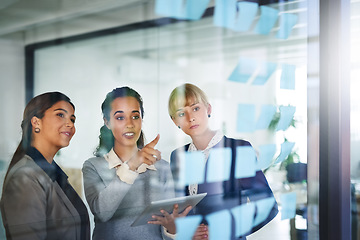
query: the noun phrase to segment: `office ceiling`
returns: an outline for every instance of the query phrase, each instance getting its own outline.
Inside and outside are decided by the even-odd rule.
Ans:
[[[96,25],[108,25],[112,26],[115,21],[117,25],[121,25],[122,21],[126,22],[127,16],[122,13],[121,16],[117,15],[115,11],[136,5],[146,5],[152,2],[147,0],[0,0],[0,37],[8,36],[7,35],[60,23],[64,26],[67,22],[74,21],[78,21],[81,19],[86,19],[82,24],[72,25],[72,28],[86,29],[95,24],[91,21],[96,21]]]

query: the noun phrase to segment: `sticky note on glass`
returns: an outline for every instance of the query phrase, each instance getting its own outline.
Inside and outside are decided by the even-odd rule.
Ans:
[[[214,16],[213,20],[213,24],[216,26],[227,28],[233,28],[235,24],[236,16],[237,12],[236,8],[236,4],[237,0],[216,0],[215,3]]]
[[[274,156],[276,152],[276,145],[274,144],[269,144],[265,145],[260,145],[259,148],[259,156],[257,160],[257,165],[256,170],[262,170],[268,168],[271,164]]]
[[[264,85],[275,71],[277,66],[275,63],[267,62],[262,62],[260,63],[259,64],[259,69],[258,73],[252,83],[252,85]]]
[[[255,60],[251,59],[240,58],[237,65],[231,74],[228,78],[228,80],[235,82],[244,83],[248,82],[252,75],[253,75],[257,68],[257,63]]]
[[[286,193],[281,195],[280,197],[281,207],[281,220],[294,218],[296,213],[296,193],[294,192],[289,192],[291,193]]]
[[[255,130],[255,105],[251,104],[240,104],[238,105],[237,122],[237,131],[240,132],[254,132]]]
[[[256,123],[256,129],[267,129],[269,126],[277,110],[277,107],[273,105],[262,105],[261,110],[261,112]]]
[[[175,18],[181,18],[179,19],[185,18],[185,13],[183,5],[183,0],[174,0],[170,1],[166,0],[156,0],[155,7],[155,13],[158,15],[167,16]]]
[[[206,216],[206,220],[208,221],[209,233],[210,239],[230,239],[231,235],[231,215],[229,211],[227,210],[222,210],[210,214]]]
[[[283,64],[282,66],[282,70],[280,82],[280,88],[283,89],[287,89],[294,90],[295,88],[295,74],[296,66],[294,65]]]
[[[285,131],[290,125],[293,119],[296,109],[296,107],[292,106],[281,106],[279,107],[280,113],[280,118],[276,128],[277,132],[278,130],[282,130]]]
[[[179,155],[180,164],[179,179],[179,185],[184,186],[192,184],[200,184],[204,182],[205,174],[205,158],[203,153],[199,151],[196,151],[192,152],[181,152]]]
[[[272,197],[270,198],[262,199],[255,202],[257,210],[257,214],[255,219],[254,220],[253,225],[254,227],[258,225],[267,219],[275,203],[275,199]]]
[[[212,148],[210,151],[208,160],[207,164],[207,168],[206,181],[209,182],[215,182],[226,181],[230,179],[231,164],[232,156],[231,148]]]
[[[240,178],[244,178],[251,177],[255,176],[256,172],[256,153],[254,149],[250,146],[238,146],[236,149],[236,155],[235,174],[235,178],[239,179]]]
[[[282,13],[279,17],[279,29],[277,33],[276,37],[280,39],[287,39],[291,33],[292,30],[298,20],[298,16],[294,14],[288,13]]]
[[[261,13],[260,18],[255,28],[255,32],[260,34],[267,35],[269,34],[271,30],[274,26],[278,18],[279,12],[277,9],[272,8],[265,6],[261,6],[260,9],[261,9]]]
[[[208,5],[210,0],[186,0],[186,5],[185,9],[186,13],[186,18],[190,20],[200,20],[205,11]]]
[[[158,15],[167,16],[179,19],[198,20],[201,18],[207,7],[210,0],[170,0],[172,1],[166,0],[157,0],[155,4],[155,13]]]
[[[291,152],[295,144],[296,143],[292,142],[285,141],[285,142],[281,144],[281,152],[280,154],[274,163],[275,164],[276,164],[280,163],[286,159]]]
[[[195,216],[189,216],[178,218],[175,219],[176,231],[176,239],[183,240],[191,240],[198,226],[199,226],[202,219],[202,216],[198,215],[193,215]]]
[[[251,202],[252,203],[245,204],[235,207],[231,209],[231,212],[235,220],[235,236],[238,237],[243,236],[251,231],[253,225],[253,221],[255,213],[255,204]]]
[[[237,5],[239,10],[237,19],[233,29],[235,31],[243,32],[249,30],[253,21],[254,20],[258,10],[258,3],[248,2],[243,1],[245,2],[238,2]]]

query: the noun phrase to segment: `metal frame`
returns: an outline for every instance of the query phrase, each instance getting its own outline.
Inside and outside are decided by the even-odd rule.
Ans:
[[[319,30],[320,70],[320,159],[320,166],[319,215],[320,225],[319,227],[320,239],[332,240],[351,239],[350,210],[350,96],[350,25],[350,0],[320,0],[320,26]]]

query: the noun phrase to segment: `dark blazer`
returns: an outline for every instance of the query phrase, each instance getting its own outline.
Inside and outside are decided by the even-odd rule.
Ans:
[[[245,204],[249,201],[255,201],[271,197],[274,198],[273,194],[262,171],[257,171],[255,176],[246,178],[236,179],[235,176],[236,148],[239,146],[252,146],[249,142],[243,140],[239,140],[228,138],[224,136],[222,140],[212,148],[222,148],[227,147],[231,148],[232,154],[232,158],[230,180],[222,182],[215,182],[207,183],[206,181],[202,184],[198,184],[198,193],[208,192],[207,196],[200,202],[192,213],[204,216],[208,214],[225,209],[230,209],[239,205]],[[175,183],[179,179],[180,163],[178,156],[180,152],[188,150],[190,143],[184,146],[175,150],[171,153],[170,160],[171,168]],[[251,231],[245,235],[247,235],[256,231],[265,225],[277,215],[278,209],[276,201],[275,202],[270,213],[266,219],[258,225],[253,227]],[[177,196],[185,195],[189,195],[188,186],[184,188],[177,188]],[[234,220],[233,218],[232,227],[234,237]],[[205,168],[205,172],[207,168],[206,164]]]
[[[7,239],[80,239],[81,226],[80,225],[81,221],[80,216],[77,210],[62,190],[57,181],[53,181],[44,170],[37,165],[31,157],[25,155],[18,163],[13,166],[8,174],[4,187],[0,204],[3,221],[6,231]],[[90,231],[85,238],[90,240]]]

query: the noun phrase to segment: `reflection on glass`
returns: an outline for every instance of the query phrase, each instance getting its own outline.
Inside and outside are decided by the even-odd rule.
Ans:
[[[209,120],[209,128],[220,129],[226,136],[236,139],[245,139],[251,143],[258,159],[254,168],[263,170],[280,210],[284,207],[281,198],[285,194],[296,193],[296,214],[294,218],[281,220],[280,214],[264,228],[247,238],[254,239],[266,236],[271,233],[274,239],[291,239],[291,233],[299,234],[307,231],[306,227],[307,195],[307,186],[305,174],[301,172],[303,177],[292,180],[299,171],[299,164],[307,164],[307,54],[308,50],[307,21],[307,1],[292,1],[256,6],[257,13],[252,19],[251,23],[246,22],[246,29],[235,30],[232,23],[240,24],[244,14],[245,2],[237,7],[234,0],[234,6],[229,10],[215,8],[215,16],[208,15],[198,20],[176,22],[169,24],[159,21],[162,25],[156,27],[136,28],[107,36],[102,36],[39,49],[35,53],[35,94],[55,88],[68,94],[76,102],[78,131],[71,147],[61,152],[57,161],[67,167],[81,168],[85,159],[91,156],[97,145],[98,128],[102,125],[100,106],[103,96],[112,88],[127,85],[137,90],[143,97],[147,110],[143,126],[144,131],[150,140],[160,133],[161,138],[157,146],[165,160],[170,161],[170,153],[176,148],[191,142],[190,138],[181,132],[173,123],[167,112],[167,100],[172,89],[186,82],[194,83],[206,91],[212,106],[212,116]],[[226,14],[225,22],[213,23],[220,13],[219,22],[228,10],[234,14]],[[284,111],[280,111],[281,106],[291,109],[284,120]],[[267,203],[257,202],[255,208],[266,208]],[[255,215],[254,222],[260,221],[262,215]],[[245,111],[239,110],[239,106],[250,106]],[[243,211],[234,208],[231,214]],[[264,106],[273,106],[265,111]],[[239,232],[246,231],[238,227]],[[295,165],[295,172],[290,170]]]

